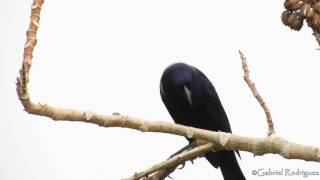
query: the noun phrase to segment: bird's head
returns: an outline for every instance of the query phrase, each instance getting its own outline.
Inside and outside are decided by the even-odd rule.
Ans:
[[[165,69],[161,78],[160,87],[160,89],[162,96],[168,96],[172,97],[177,100],[179,99],[184,100],[188,100],[190,104],[191,102],[191,91],[192,77],[193,67],[188,65],[184,63],[176,63],[171,65]]]

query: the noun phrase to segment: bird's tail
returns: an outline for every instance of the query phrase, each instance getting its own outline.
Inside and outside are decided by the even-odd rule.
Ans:
[[[237,161],[234,151],[217,151],[219,152],[211,153],[207,153],[206,156],[207,160],[215,167],[220,167],[224,180],[244,180],[246,179],[242,172],[240,167]]]

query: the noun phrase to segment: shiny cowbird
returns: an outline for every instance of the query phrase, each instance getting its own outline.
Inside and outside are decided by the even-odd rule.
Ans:
[[[231,132],[231,128],[225,111],[221,103],[217,93],[214,87],[210,81],[201,71],[194,67],[184,63],[176,63],[171,65],[165,69],[161,78],[160,87],[160,92],[162,100],[174,121],[175,123],[198,128],[215,131]],[[242,172],[237,161],[234,151],[222,150],[223,151],[209,152],[205,154],[206,159],[216,168],[220,167],[224,180],[245,180],[245,177]],[[187,139],[190,143],[194,141],[194,139]],[[239,155],[238,151],[235,152]]]

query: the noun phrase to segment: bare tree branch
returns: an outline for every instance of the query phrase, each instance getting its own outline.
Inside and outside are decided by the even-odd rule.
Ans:
[[[162,180],[169,176],[172,172],[174,172],[177,167],[178,166],[174,166],[172,167],[166,168],[159,171],[147,177],[143,178],[143,180]]]
[[[127,116],[118,115],[110,116],[81,111],[73,109],[66,109],[39,104],[35,104],[28,100],[25,107],[26,111],[32,114],[44,116],[51,118],[54,120],[69,121],[78,121],[91,123],[106,127],[120,127],[134,129],[144,132],[157,132],[173,134],[189,138],[202,139],[213,143],[218,146],[220,150],[224,149],[229,150],[239,150],[251,152],[257,155],[262,155],[268,153],[278,154],[288,159],[302,159],[308,161],[313,161],[320,162],[320,149],[315,147],[295,144],[280,137],[254,138],[247,137],[221,132],[217,132],[200,129],[167,122],[161,121],[149,121]]]
[[[28,88],[29,78],[29,74],[32,63],[33,51],[37,41],[36,36],[39,25],[41,7],[43,3],[43,0],[34,0],[31,12],[31,18],[28,30],[27,31],[27,40],[25,45],[22,66],[20,70],[20,75],[17,79],[17,92],[20,100],[26,111],[31,114],[48,117],[54,120],[67,121],[78,121],[96,124],[105,127],[119,127],[135,129],[144,132],[156,132],[167,133],[182,136],[189,138],[199,139],[211,142],[194,151],[199,150],[197,155],[205,153],[210,149],[213,143],[215,150],[239,150],[251,152],[257,155],[262,155],[268,153],[278,154],[288,159],[300,159],[310,161],[320,162],[320,149],[315,147],[296,144],[288,141],[280,137],[271,136],[264,138],[253,138],[235,135],[228,133],[211,131],[160,121],[148,121],[127,116],[123,116],[117,113],[111,116],[97,114],[89,111],[83,111],[72,109],[68,109],[50,106],[51,105],[33,103],[30,98]],[[191,152],[186,152],[176,157],[172,158],[168,160],[169,164],[173,166],[185,161],[187,156],[192,159]],[[140,173],[146,175],[162,168],[166,167],[161,165],[162,164]],[[244,71],[248,73],[246,64],[244,64]],[[268,108],[264,108],[266,113],[269,112]],[[273,125],[269,123],[269,127],[273,127]],[[271,117],[267,119],[271,121]],[[264,104],[258,100],[262,105]]]
[[[248,86],[257,100],[259,102],[265,113],[267,122],[268,124],[268,136],[270,136],[275,133],[274,126],[269,108],[256,88],[255,83],[251,81],[249,74],[249,69],[247,63],[246,58],[243,53],[239,50],[240,57],[242,62],[242,66],[244,73],[243,77]]]
[[[33,52],[34,47],[36,46],[37,40],[36,36],[39,25],[40,15],[41,8],[44,1],[42,0],[34,0],[34,1],[31,7],[31,17],[29,27],[26,34],[27,34],[27,40],[25,44],[24,49],[22,68],[20,70],[20,77],[17,78],[17,89],[19,96],[20,99],[24,106],[25,106],[30,102],[28,90],[29,74],[30,68],[32,64]]]
[[[206,143],[208,144],[201,145],[189,151],[184,152],[165,161],[158,164],[156,164],[146,170],[136,173],[132,176],[124,179],[122,180],[138,180],[151,174],[157,171],[164,169],[170,168],[178,165],[187,161],[191,159],[193,159],[209,151],[214,147],[213,143]]]
[[[162,169],[155,173],[154,173],[151,175],[143,178],[142,180],[162,180],[169,176],[172,172],[174,172],[176,168],[177,168],[179,164],[177,164],[177,165],[169,167]],[[197,146],[199,146],[207,144],[207,142],[202,140],[197,140],[195,144]],[[213,148],[211,148],[211,151],[213,151]],[[188,159],[192,161],[194,160],[192,159]],[[183,161],[183,163],[179,163],[182,164],[183,164],[184,167]],[[172,157],[171,155],[170,159]]]

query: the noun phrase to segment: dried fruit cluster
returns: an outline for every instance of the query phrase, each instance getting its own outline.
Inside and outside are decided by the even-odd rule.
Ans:
[[[302,27],[305,18],[308,25],[308,26],[312,28],[314,32],[319,33],[320,33],[320,0],[287,0],[284,2],[284,6],[286,9],[282,14],[282,21],[285,25],[290,27],[291,29],[299,31]]]

